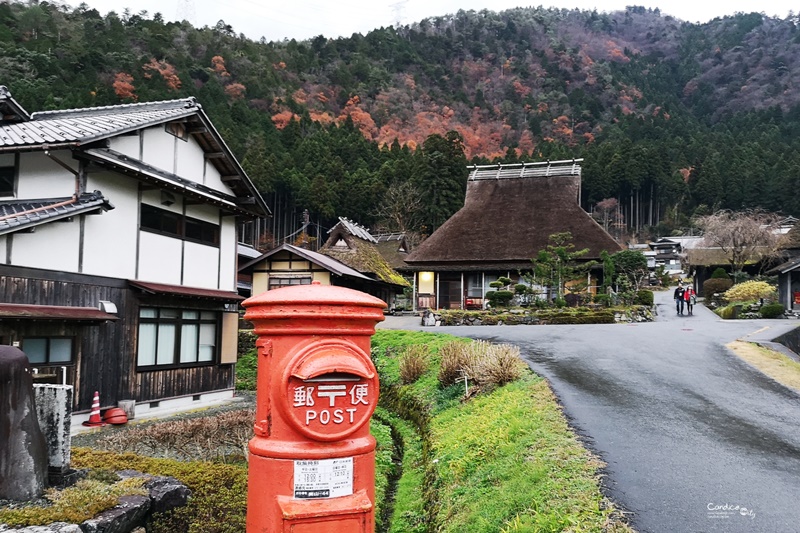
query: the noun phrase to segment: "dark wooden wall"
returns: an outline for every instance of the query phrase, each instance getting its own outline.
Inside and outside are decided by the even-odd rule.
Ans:
[[[69,306],[97,308],[101,299],[116,303],[119,320],[112,322],[84,324],[72,321],[0,320],[0,338],[9,343],[27,336],[73,336],[77,337],[73,365],[68,366],[67,383],[75,386],[75,411],[90,410],[94,392],[99,391],[101,408],[115,407],[120,399],[134,399],[139,403],[234,388],[234,365],[213,365],[141,372],[136,372],[136,355],[139,305],[166,305],[182,308],[194,308],[208,310],[221,310],[221,304],[216,302],[187,300],[176,298],[150,298],[145,301],[129,287],[125,280],[10,267],[0,265],[0,302],[20,304]],[[60,367],[39,367],[39,373],[60,375]]]

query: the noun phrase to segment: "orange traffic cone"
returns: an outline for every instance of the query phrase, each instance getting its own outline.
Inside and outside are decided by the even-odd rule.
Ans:
[[[107,425],[102,420],[100,416],[100,409],[99,392],[95,391],[93,399],[91,411],[89,420],[82,423],[85,426],[94,427]]]

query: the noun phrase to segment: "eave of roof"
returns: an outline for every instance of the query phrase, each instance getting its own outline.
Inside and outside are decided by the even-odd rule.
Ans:
[[[0,303],[0,319],[9,320],[44,320],[90,322],[98,322],[119,320],[117,316],[104,312],[97,308],[81,307],[55,306]]]
[[[76,198],[58,198],[35,200],[17,200],[0,202],[0,235],[26,231],[36,226],[79,215],[92,213],[97,211],[114,209],[113,205],[97,190],[92,193],[85,193]]]
[[[137,280],[128,280],[129,285],[146,293],[164,295],[170,295],[182,297],[196,298],[236,302],[245,299],[236,292],[220,290],[199,288],[185,286],[146,282]]]

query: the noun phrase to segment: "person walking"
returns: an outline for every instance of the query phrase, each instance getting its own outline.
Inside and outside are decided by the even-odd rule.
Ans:
[[[692,286],[690,285],[685,288],[684,293],[684,299],[688,315],[693,315],[692,311],[694,306],[696,302],[696,293]]]
[[[684,305],[684,290],[683,285],[679,283],[674,292],[673,296],[676,303],[676,310],[678,315],[683,315]]]

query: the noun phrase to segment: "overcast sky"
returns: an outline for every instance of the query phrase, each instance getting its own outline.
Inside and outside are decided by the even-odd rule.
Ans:
[[[661,12],[686,21],[705,22],[718,16],[730,15],[739,12],[763,12],[771,16],[785,17],[791,9],[800,9],[800,5],[788,0],[774,0],[769,2],[750,0],[658,0],[568,0],[561,2],[544,0],[536,2],[505,0],[252,0],[84,0],[87,4],[104,14],[111,10],[122,13],[127,6],[133,14],[148,10],[150,16],[159,11],[166,20],[186,19],[198,27],[214,25],[222,19],[236,31],[256,40],[264,37],[272,42],[287,38],[306,39],[319,35],[333,38],[358,33],[364,34],[373,29],[394,25],[398,20],[403,24],[417,22],[424,18],[454,13],[461,9],[502,11],[509,8],[533,5],[542,5],[563,8],[595,9],[607,12],[624,9],[625,5],[640,5],[653,8],[659,7]],[[80,0],[67,0],[67,5],[78,6]]]

